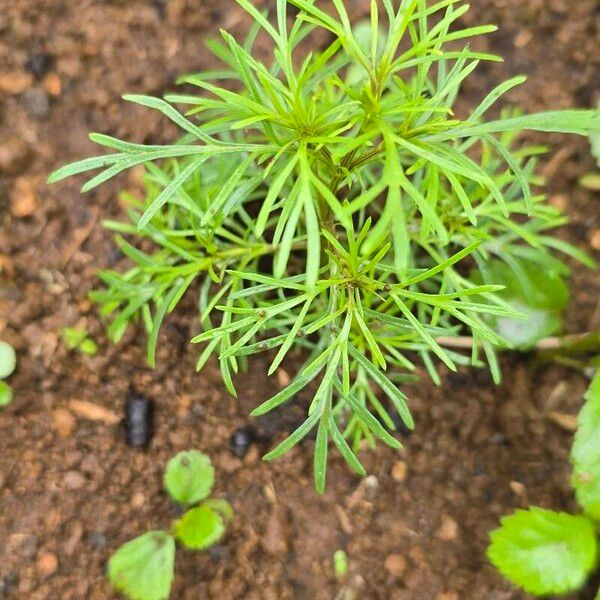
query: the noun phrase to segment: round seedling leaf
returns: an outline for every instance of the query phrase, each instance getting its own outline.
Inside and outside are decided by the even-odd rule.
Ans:
[[[207,506],[201,506],[190,510],[184,514],[182,518],[175,523],[175,534],[178,540],[186,547],[195,550],[200,550],[210,546],[217,542],[223,535],[225,528],[221,515],[216,512]]]
[[[164,486],[171,497],[177,502],[183,504],[194,504],[206,498],[211,492],[214,481],[214,471],[209,458],[205,455],[195,450],[179,452],[170,460],[166,467],[164,477]]]
[[[527,510],[518,510],[512,515],[505,517],[501,520],[501,527],[491,532],[491,543],[488,549],[488,557],[504,576],[529,593],[536,595],[563,594],[580,588],[596,565],[597,545],[594,524],[588,518],[532,507]]]
[[[4,379],[10,376],[14,371],[16,367],[16,354],[13,347],[9,344],[3,341],[0,341],[0,379]]]
[[[131,600],[165,600],[169,597],[173,576],[175,552],[175,540],[168,533],[161,531],[151,531],[126,543],[117,550],[108,562],[108,577],[117,590],[123,593]]]
[[[13,398],[13,394],[11,386],[7,383],[3,381],[0,381],[0,407],[6,406],[11,403]]]

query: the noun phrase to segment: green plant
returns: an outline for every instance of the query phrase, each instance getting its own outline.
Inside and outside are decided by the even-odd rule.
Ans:
[[[0,340],[0,407],[6,406],[12,401],[13,393],[11,386],[3,380],[8,378],[14,371],[17,363],[16,354],[12,346],[6,342]]]
[[[214,544],[222,537],[227,523],[233,516],[231,506],[224,500],[208,498],[214,482],[214,470],[208,457],[197,451],[192,450],[178,453],[168,462],[164,475],[164,487],[173,500],[189,509],[172,524],[170,531],[150,531],[122,545],[109,560],[108,575],[114,586],[132,600],[164,600],[169,597],[174,571],[176,540],[187,548],[194,550],[204,549]]]
[[[66,346],[70,350],[76,350],[83,354],[90,356],[96,355],[98,351],[98,347],[94,340],[90,338],[86,328],[84,327],[65,327],[62,331],[62,336]]]
[[[117,343],[131,323],[142,323],[148,333],[148,363],[153,366],[161,323],[193,285],[199,286],[199,324],[203,331],[191,341],[205,344],[197,363],[198,370],[216,355],[226,388],[235,396],[234,377],[254,353],[271,352],[271,375],[294,348],[305,358],[291,383],[251,412],[258,417],[286,403],[304,388],[313,389],[305,423],[264,458],[278,458],[316,428],[314,467],[317,491],[324,489],[330,440],[357,474],[365,473],[355,454],[364,439],[372,446],[377,438],[398,449],[392,412],[397,412],[409,429],[415,426],[400,384],[413,378],[419,360],[438,383],[437,360],[453,371],[459,365],[490,366],[496,382],[501,377],[495,349],[511,346],[488,320],[524,316],[506,301],[489,265],[496,259],[505,263],[522,286],[527,283],[520,265],[525,261],[561,279],[570,271],[552,252],[559,251],[592,265],[584,253],[547,233],[566,219],[533,188],[543,182],[535,173],[536,158],[545,148],[518,144],[517,135],[522,130],[552,131],[584,135],[600,128],[600,119],[593,110],[572,110],[523,116],[513,111],[487,122],[482,119],[502,95],[526,80],[518,75],[496,87],[466,116],[455,115],[453,107],[462,83],[482,61],[500,61],[498,56],[473,50],[466,40],[495,31],[494,25],[465,28],[456,25],[469,7],[460,0],[401,0],[396,10],[390,0],[371,3],[371,23],[352,26],[342,0],[333,0],[335,17],[321,10],[313,0],[289,0],[300,12],[292,22],[286,0],[276,0],[274,24],[248,0],[236,0],[255,20],[246,41],[240,44],[227,32],[207,45],[224,64],[224,69],[181,78],[204,94],[169,94],[163,99],[131,94],[124,99],[163,113],[186,133],[180,141],[169,145],[138,145],[96,133],[90,138],[115,152],[67,165],[50,176],[51,182],[94,169],[102,170],[82,187],[85,192],[127,169],[145,163],[145,193],[142,199],[126,196],[129,206],[127,222],[105,221],[132,266],[124,273],[106,270],[99,274],[106,287],[91,295],[110,319],[109,336]],[[265,65],[251,54],[258,34],[272,38],[274,61]],[[302,52],[303,43],[319,27],[331,36],[325,49]],[[463,333],[472,341],[470,354],[453,349],[452,340]],[[476,270],[478,283],[468,276],[469,268]],[[174,105],[187,106],[185,116]]]
[[[346,553],[343,549],[339,549],[334,552],[333,557],[333,561],[334,573],[337,580],[343,580],[348,572],[348,558]]]
[[[578,417],[578,426],[571,453],[573,468],[572,482],[577,499],[585,513],[581,515],[574,515],[533,507],[526,510],[518,510],[513,515],[501,518],[501,527],[490,533],[491,543],[488,549],[488,557],[504,576],[528,592],[537,595],[562,594],[577,590],[583,586],[591,572],[598,566],[598,528],[600,518],[600,371],[594,378],[585,397],[586,401]]]
[[[595,158],[597,162],[598,169],[581,177],[581,184],[589,189],[596,191],[600,191],[600,133],[594,133],[590,135],[590,139],[592,154]],[[598,103],[598,109],[600,112],[600,103]]]

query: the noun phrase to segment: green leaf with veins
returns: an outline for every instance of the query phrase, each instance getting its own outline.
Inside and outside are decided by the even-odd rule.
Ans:
[[[585,396],[586,401],[578,416],[578,426],[575,436],[570,456],[573,467],[572,483],[575,490],[577,500],[584,510],[586,514],[595,519],[600,521],[600,371],[597,372],[590,385]]]
[[[514,514],[501,518],[501,526],[490,533],[491,543],[487,552],[490,560],[503,575],[529,593],[537,595],[562,594],[577,590],[584,584],[587,578],[596,565],[597,551],[596,529],[594,523],[584,516],[575,516],[534,507],[527,510],[517,510]]]
[[[175,552],[175,540],[168,533],[161,531],[151,531],[128,542],[119,548],[115,554],[110,558],[108,565],[108,577],[118,591],[122,592],[131,600],[165,600],[169,597],[173,576]]]
[[[166,490],[175,501],[181,504],[194,504],[208,497],[212,489],[214,481],[214,470],[209,457],[195,450],[182,451],[168,461],[164,475],[164,485]]]

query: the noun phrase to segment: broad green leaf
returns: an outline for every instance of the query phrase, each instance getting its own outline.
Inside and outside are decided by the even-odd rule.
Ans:
[[[506,577],[529,593],[537,595],[562,594],[577,590],[584,584],[587,578],[596,565],[597,553],[596,527],[588,518],[532,507],[527,510],[517,510],[514,514],[501,518],[501,526],[490,533],[491,543],[488,549],[488,557],[494,565]]]
[[[13,393],[12,389],[10,385],[4,381],[0,381],[0,407],[6,406],[12,402],[13,397]]]
[[[108,577],[117,590],[123,593],[131,600],[167,600],[170,594],[174,566],[175,550],[175,541],[168,533],[161,531],[151,531],[121,546],[110,559],[108,565]]]
[[[578,416],[578,425],[571,452],[571,461],[573,465],[573,475],[572,480],[578,502],[584,509],[585,513],[596,520],[600,520],[600,371],[598,371],[592,381],[585,396],[585,403]]]
[[[223,520],[220,514],[208,506],[203,505],[186,512],[174,525],[174,531],[175,535],[180,542],[189,549],[200,550],[209,547],[218,541],[222,536],[225,530]]]
[[[194,504],[208,497],[212,489],[214,481],[214,470],[209,457],[195,450],[182,451],[168,461],[164,475],[164,486],[172,499],[181,504]]]

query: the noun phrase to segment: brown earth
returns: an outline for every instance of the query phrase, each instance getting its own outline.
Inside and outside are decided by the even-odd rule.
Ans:
[[[17,399],[0,414],[0,597],[34,600],[102,599],[115,597],[105,579],[106,560],[118,545],[145,530],[167,526],[176,513],[160,487],[163,464],[177,451],[193,447],[211,454],[217,469],[216,494],[232,502],[236,520],[221,544],[203,554],[178,552],[173,599],[312,599],[351,598],[409,600],[524,599],[485,562],[487,535],[503,514],[530,503],[554,509],[574,509],[567,457],[572,435],[543,416],[548,409],[574,415],[587,382],[579,374],[555,365],[534,370],[528,357],[504,357],[505,383],[496,389],[485,374],[463,372],[445,379],[442,389],[435,388],[426,380],[408,390],[418,427],[400,454],[381,448],[361,456],[373,477],[361,482],[335,457],[331,462],[326,495],[317,498],[312,488],[310,440],[273,465],[260,462],[259,454],[294,425],[301,413],[279,414],[258,425],[272,441],[253,446],[242,461],[229,453],[228,438],[236,428],[252,423],[247,412],[279,384],[265,377],[266,361],[257,358],[250,374],[239,377],[241,396],[239,402],[226,395],[213,363],[201,376],[194,375],[194,350],[187,343],[194,329],[193,299],[168,322],[162,335],[157,371],[145,367],[143,333],[133,330],[119,347],[110,346],[86,293],[95,286],[95,269],[121,261],[99,219],[120,214],[113,184],[82,198],[75,180],[48,188],[43,182],[50,168],[94,152],[87,131],[100,131],[135,141],[161,141],[175,134],[162,117],[119,100],[123,92],[164,94],[178,74],[207,68],[212,63],[201,42],[223,26],[241,34],[249,23],[232,1],[178,0],[1,0],[0,17],[0,336],[15,345],[21,362],[11,381]],[[595,0],[477,0],[466,23],[496,22],[502,29],[477,45],[504,54],[505,64],[481,67],[464,91],[464,105],[475,101],[502,79],[517,72],[529,74],[529,82],[508,96],[525,110],[592,106],[598,99],[600,72],[598,45],[600,6]],[[552,202],[565,206],[572,221],[560,234],[592,253],[600,247],[599,199],[577,185],[578,177],[594,166],[585,140],[561,136],[537,136],[552,146],[542,166]],[[154,397],[157,407],[155,437],[147,453],[128,449],[116,421],[130,388]],[[572,333],[600,326],[598,274],[574,265],[573,296],[567,327]],[[84,323],[101,345],[100,354],[91,358],[67,352],[59,338],[62,326]],[[340,547],[348,553],[349,573],[342,583],[334,579],[331,555]],[[73,401],[91,402],[107,409],[94,420]],[[367,1],[348,1],[356,15],[364,13]],[[25,68],[35,55],[37,78]],[[51,65],[45,64],[39,53],[51,55]],[[577,597],[593,598],[591,588]]]

